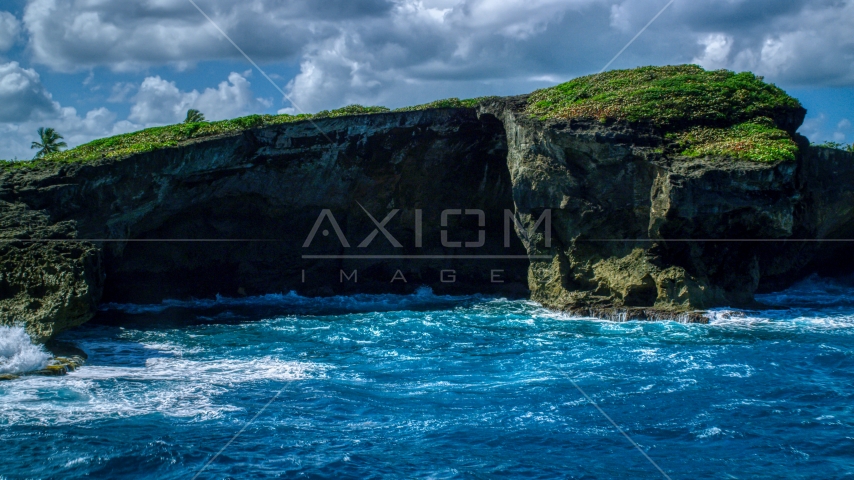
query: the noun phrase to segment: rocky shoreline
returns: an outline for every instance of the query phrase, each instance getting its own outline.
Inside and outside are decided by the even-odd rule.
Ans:
[[[530,298],[552,309],[616,320],[670,320],[706,322],[703,310],[720,306],[755,307],[754,293],[786,287],[812,273],[835,274],[854,271],[854,261],[845,243],[816,241],[851,238],[854,231],[854,154],[812,146],[796,133],[804,113],[795,111],[779,123],[799,141],[797,160],[761,163],[716,156],[693,158],[671,154],[671,140],[655,126],[641,122],[539,119],[525,113],[526,96],[489,100],[473,108],[444,108],[331,118],[260,127],[113,160],[8,169],[0,174],[0,325],[23,324],[34,339],[41,342],[92,318],[101,302],[154,303],[171,298],[254,295],[292,291],[308,296],[362,293],[410,293],[423,284],[442,294],[485,293]]]

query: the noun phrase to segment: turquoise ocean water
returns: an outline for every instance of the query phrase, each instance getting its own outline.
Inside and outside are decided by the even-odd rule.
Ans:
[[[147,305],[108,305],[92,323],[61,335],[89,354],[87,365],[60,378],[30,376],[0,383],[0,478],[192,478],[209,462],[197,478],[472,478],[664,478],[573,385],[574,380],[671,478],[854,478],[854,281],[812,278],[782,293],[761,296],[761,302],[779,307],[762,311],[716,310],[710,325],[602,321],[572,318],[544,310],[531,302],[475,296],[437,296],[424,288],[412,296],[373,295],[311,299],[292,294]],[[0,370],[12,371],[41,363],[47,357],[20,332],[6,329],[0,342]]]

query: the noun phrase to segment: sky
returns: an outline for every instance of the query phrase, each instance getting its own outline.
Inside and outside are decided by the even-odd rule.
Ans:
[[[670,0],[194,0],[268,75],[287,96],[267,81],[188,0],[0,0],[0,159],[32,158],[31,144],[40,126],[56,128],[71,147],[98,138],[181,121],[190,107],[201,110],[210,121],[258,113],[308,113],[355,104],[400,107],[442,98],[521,94],[600,71]],[[676,0],[609,68],[694,63],[706,68],[756,72],[801,100],[810,113],[800,131],[814,141],[854,142],[854,0]]]

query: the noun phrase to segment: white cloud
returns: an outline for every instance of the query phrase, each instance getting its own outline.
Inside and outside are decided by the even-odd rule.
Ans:
[[[455,3],[445,2],[440,14],[426,14],[426,2],[404,1],[390,13],[392,20],[381,25],[368,22],[346,26],[339,36],[311,44],[304,50],[300,73],[287,87],[298,105],[310,111],[354,102],[398,106],[446,96],[521,93],[543,86],[531,79],[552,78],[555,82],[597,70],[661,8],[663,2],[656,0],[625,0],[619,3],[595,0],[562,1],[538,0],[461,0]],[[698,63],[710,69],[752,70],[774,82],[791,86],[854,85],[854,46],[849,31],[854,22],[854,2],[830,2],[822,0],[798,0],[781,5],[775,0],[711,0],[707,2],[682,2],[674,4],[615,64],[616,68],[650,64]]]
[[[31,158],[34,153],[30,148],[30,143],[36,139],[36,130],[40,127],[49,127],[53,128],[63,135],[66,142],[71,147],[99,138],[139,129],[139,125],[123,122],[116,123],[116,114],[103,107],[91,110],[81,117],[74,107],[61,107],[57,104],[57,111],[50,115],[45,115],[38,119],[15,123],[0,123],[0,158],[11,159],[11,158],[26,159]]]
[[[854,23],[854,1],[830,2],[818,0],[802,0],[785,5],[790,10],[751,25],[731,25],[728,34],[733,37],[738,45],[738,52],[731,63],[725,63],[724,67],[752,70],[778,83],[808,86],[854,86],[854,43],[851,39],[851,30]]]
[[[836,131],[833,134],[833,140],[837,142],[845,142],[847,138],[845,131],[849,130],[852,126],[851,122],[847,119],[843,119],[839,121],[836,127]]]
[[[526,2],[497,0],[464,0],[456,2],[421,2],[409,0],[400,2],[390,13],[392,19],[360,24],[306,47],[299,73],[286,87],[295,104],[306,111],[315,111],[354,103],[398,106],[423,102],[449,96],[470,96],[501,93],[518,93],[543,86],[542,78],[561,79],[568,76],[553,73],[566,68],[562,61],[543,70],[542,65],[519,66],[533,57],[517,50],[517,43],[540,42],[551,25],[564,22],[568,13],[598,5],[605,9],[601,0],[530,0]],[[547,48],[563,50],[573,41],[567,36]],[[540,57],[551,56],[545,51]]]
[[[177,0],[136,1],[70,0],[28,0],[22,21],[29,35],[29,47],[35,61],[61,71],[74,71],[95,66],[105,66],[118,71],[144,70],[147,66],[169,64],[183,69],[203,60],[237,59],[241,56],[189,2]],[[320,2],[313,0],[255,0],[251,2],[234,2],[230,0],[210,0],[201,3],[216,23],[257,60],[286,59],[297,60],[302,47],[308,42],[337,34],[336,23],[346,19],[380,15],[394,5],[388,0],[327,0]]]
[[[119,82],[114,84],[111,90],[111,94],[107,101],[111,103],[120,103],[125,102],[133,91],[137,89],[136,85],[132,83],[128,82]]]
[[[396,106],[426,102],[442,97],[516,94],[599,70],[664,5],[665,0],[260,0],[244,2],[205,0],[200,5],[250,56],[263,65],[299,65],[299,73],[287,83],[288,94],[308,112],[355,103]],[[0,48],[17,24],[23,29],[28,60],[57,72],[95,71],[105,90],[113,83],[107,102],[131,102],[131,116],[114,124],[120,129],[181,121],[188,108],[199,108],[211,119],[234,117],[274,106],[266,100],[255,99],[247,76],[234,73],[216,87],[202,85],[182,90],[161,71],[118,82],[103,70],[134,72],[170,65],[180,70],[208,61],[244,61],[238,52],[185,0],[110,1],[106,0],[27,0],[21,23],[10,14],[0,14]],[[790,86],[854,86],[854,44],[849,33],[854,22],[854,0],[709,0],[701,2],[677,1],[614,63],[614,69],[653,64],[699,63],[708,68],[752,70],[779,84]],[[59,118],[62,110],[42,87],[34,71],[17,67],[19,80],[33,87],[29,90],[16,83],[20,96],[30,95],[28,104],[13,96],[0,109],[2,118]],[[292,105],[275,104],[282,112],[296,112]],[[75,113],[70,117],[82,124],[88,116]],[[829,121],[821,132],[833,132]]]
[[[852,124],[849,119],[843,119],[837,122],[830,119],[824,112],[806,119],[798,132],[814,142],[820,143],[826,141],[831,141],[845,143],[851,138],[848,134]]]
[[[208,88],[201,93],[196,90],[185,92],[180,90],[174,82],[165,80],[158,76],[145,78],[133,99],[129,120],[146,125],[177,123],[184,119],[187,111],[192,108],[199,110],[210,120],[227,119],[260,111],[271,106],[269,101],[254,98],[247,76],[250,72],[238,73],[232,72],[226,81],[221,82],[216,89]]]
[[[385,84],[393,82],[393,72],[377,72],[371,65],[371,54],[365,51],[359,38],[338,38],[318,47],[316,53],[302,63],[300,72],[288,85],[289,95],[297,108],[308,112],[350,103],[359,103],[366,98],[376,98]]]
[[[36,130],[40,127],[53,127],[63,135],[70,146],[113,133],[120,133],[121,127],[134,128],[130,124],[119,127],[115,124],[116,115],[104,107],[93,109],[81,117],[73,107],[62,107],[43,86],[39,75],[35,70],[22,68],[16,61],[0,65],[0,157],[25,159],[33,156],[29,145],[36,137]]]
[[[117,121],[116,113],[103,107],[93,109],[81,116],[75,108],[61,106],[42,85],[38,73],[31,69],[23,69],[16,62],[0,65],[0,158],[29,158],[33,155],[29,147],[37,129],[42,126],[56,129],[71,147],[99,138],[134,131],[150,126],[177,123],[183,120],[189,108],[200,109],[209,120],[231,118],[261,111],[272,106],[271,100],[254,98],[249,80],[250,72],[239,73],[233,72],[215,88],[202,90],[182,91],[174,83],[157,76],[145,78],[139,86],[120,82],[113,87],[114,101],[124,102],[132,91],[136,90],[128,119]]]
[[[558,23],[568,11],[573,11],[592,4],[601,3],[596,0],[528,0],[524,1],[492,0],[462,0],[451,9],[445,17],[457,25],[465,24],[468,28],[479,29],[486,28],[512,38],[525,39],[545,31],[550,24]]]
[[[760,52],[760,62],[758,66],[759,71],[773,76],[777,76],[795,61],[794,53],[786,41],[779,39],[774,39],[770,38],[765,40]]]
[[[615,28],[623,32],[629,31],[631,27],[629,16],[625,5],[613,5],[611,8],[610,25]]]
[[[663,0],[326,0],[254,1],[205,0],[203,8],[255,61],[300,64],[300,74],[290,82],[290,92],[306,110],[336,107],[348,102],[402,104],[449,95],[520,93],[543,85],[528,78],[567,78],[596,71],[663,7]],[[614,66],[696,62],[710,68],[751,69],[775,82],[793,85],[854,85],[854,46],[849,31],[854,22],[854,2],[821,0],[710,0],[702,2],[675,2]],[[183,70],[205,60],[242,60],[238,52],[187,2],[179,0],[128,2],[96,0],[28,0],[23,19],[33,60],[60,72],[103,67],[124,71],[168,64]]]
[[[181,113],[187,111],[198,96],[198,91],[186,93],[180,92],[175,83],[163,79],[159,76],[146,78],[142,83],[134,99],[135,103],[131,108],[129,119],[144,124],[167,123],[175,123],[180,121]]]
[[[35,70],[22,68],[17,62],[10,62],[5,64],[0,64],[0,122],[20,122],[55,113],[59,107],[52,99],[51,95],[42,85],[39,74]]]
[[[21,30],[21,25],[19,20],[15,16],[8,12],[0,11],[0,53],[8,50],[15,44],[19,37]]]
[[[702,66],[707,69],[720,69],[728,66],[728,58],[732,47],[733,39],[727,35],[718,33],[716,34],[711,34],[701,39],[699,43],[705,47],[702,56],[694,58],[693,62]]]

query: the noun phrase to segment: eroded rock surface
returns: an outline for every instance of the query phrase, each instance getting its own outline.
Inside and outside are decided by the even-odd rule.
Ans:
[[[532,260],[528,279],[533,299],[553,308],[616,319],[665,319],[702,320],[696,311],[721,306],[749,307],[755,305],[754,294],[761,289],[783,288],[810,272],[829,273],[851,271],[854,260],[841,243],[824,243],[811,240],[851,237],[854,176],[854,154],[811,147],[801,136],[802,154],[797,162],[760,163],[722,158],[690,158],[663,154],[668,140],[651,126],[578,120],[567,121],[539,120],[524,113],[525,97],[497,100],[482,107],[484,113],[498,117],[505,125],[508,141],[508,166],[513,184],[514,201],[523,227],[518,229],[530,255],[548,258]],[[552,235],[549,246],[541,224],[536,228],[545,211],[551,211]],[[781,127],[794,131],[801,122],[786,121]]]
[[[11,170],[0,174],[0,324],[24,323],[33,337],[43,341],[64,329],[89,320],[101,302],[151,303],[173,298],[251,295],[295,291],[307,295],[407,292],[425,284],[438,293],[487,293],[527,295],[549,307],[621,320],[634,318],[702,321],[698,310],[725,305],[750,307],[757,291],[782,288],[809,274],[850,272],[854,263],[845,243],[800,241],[850,238],[854,232],[854,159],[851,154],[803,146],[798,161],[769,163],[665,155],[667,140],[652,126],[587,121],[541,121],[523,113],[525,97],[494,100],[475,109],[444,109],[320,119],[321,134],[309,121],[266,127],[112,161]],[[509,237],[507,210],[519,225]],[[552,234],[544,235],[547,210]],[[534,260],[504,258],[529,254]]]
[[[84,323],[92,318],[103,290],[103,277],[100,248],[91,242],[67,242],[63,240],[74,238],[75,232],[73,222],[60,222],[53,225],[45,212],[31,210],[24,204],[18,203],[0,202],[0,323],[7,325],[23,323],[32,339],[43,342],[63,330]]]
[[[7,239],[81,239],[87,241],[5,242],[0,253],[5,262],[0,300],[0,323],[24,323],[36,338],[43,340],[63,329],[90,319],[98,302],[155,303],[171,298],[253,295],[294,291],[308,295],[411,292],[425,284],[438,293],[466,294],[475,292],[527,295],[525,250],[515,235],[505,244],[503,211],[514,209],[503,127],[495,118],[479,117],[473,109],[447,109],[317,120],[323,134],[309,122],[268,127],[113,161],[11,170],[0,177],[0,230]],[[518,256],[523,258],[479,261],[465,255]],[[322,223],[309,242],[310,231],[320,218]],[[457,210],[443,221],[442,211]],[[389,233],[388,239],[373,220]],[[462,248],[444,245],[460,242]]]

